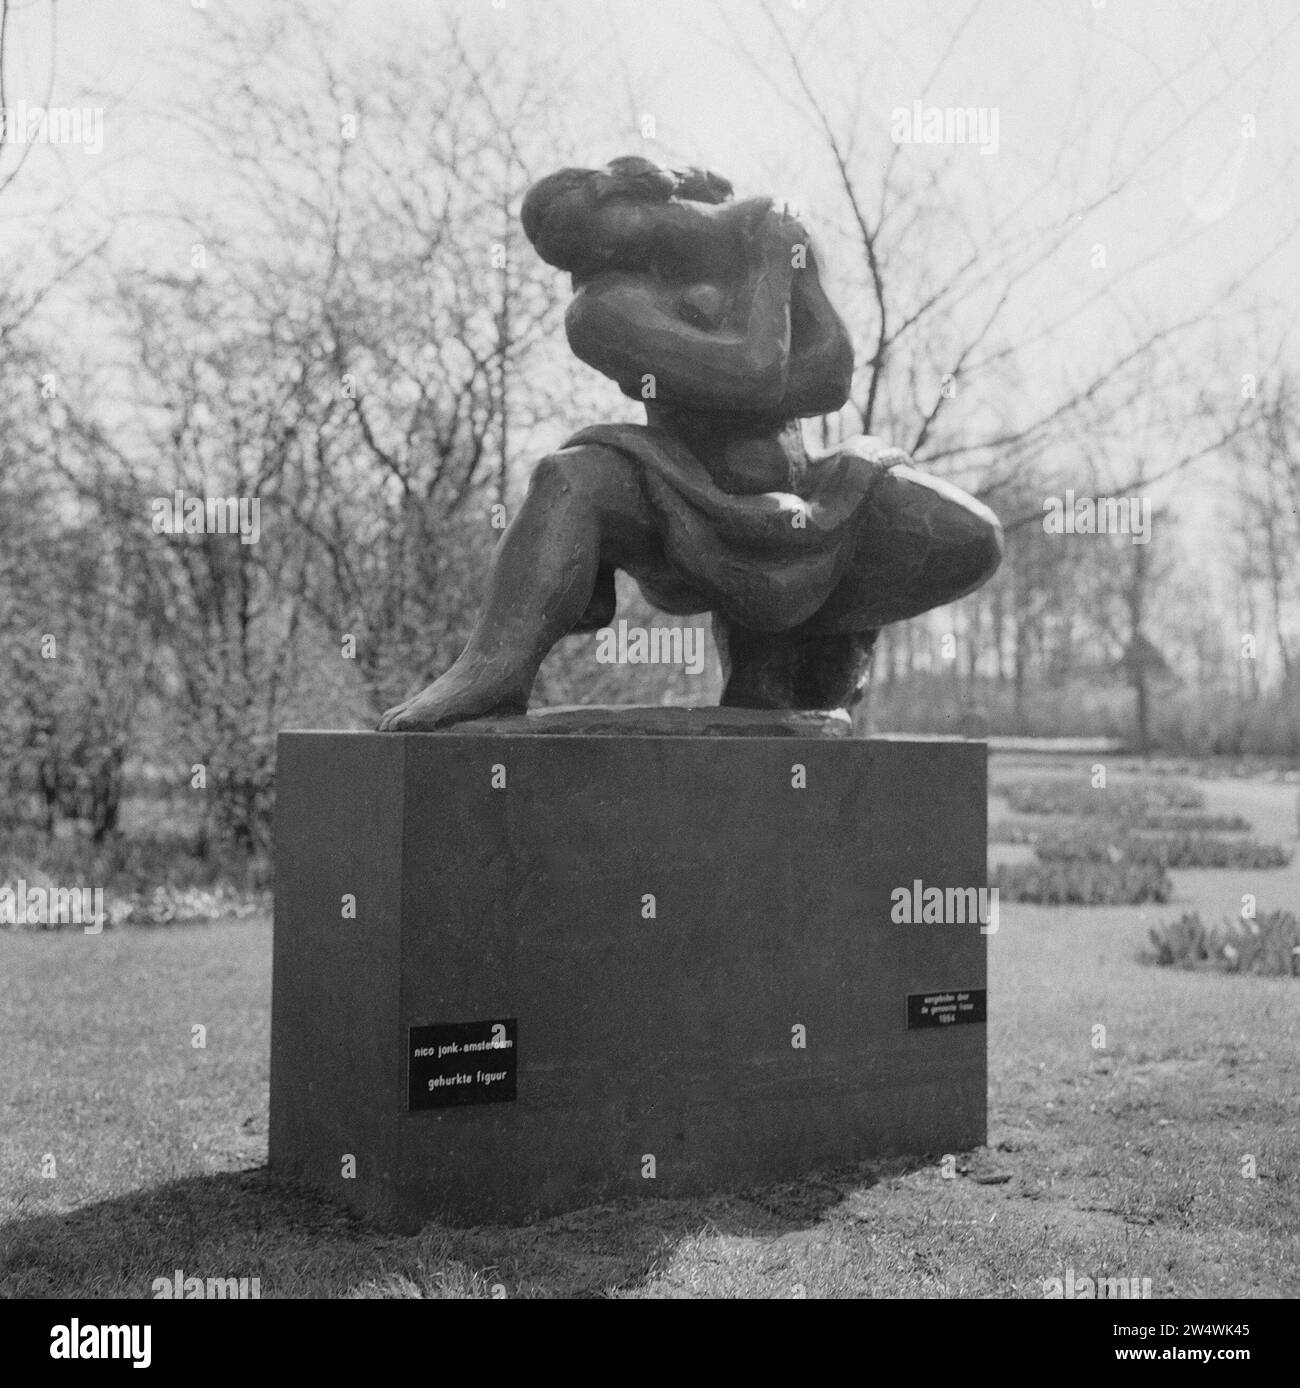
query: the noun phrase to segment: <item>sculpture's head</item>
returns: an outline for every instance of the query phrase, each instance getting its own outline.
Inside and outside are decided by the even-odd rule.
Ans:
[[[727,180],[711,171],[695,168],[676,171],[639,156],[626,156],[613,160],[602,170],[564,168],[532,185],[524,200],[521,216],[524,231],[543,259],[556,267],[580,276],[609,263],[609,250],[592,239],[592,212],[601,204],[614,198],[643,203],[665,202],[673,199],[717,204],[731,199],[733,187]]]

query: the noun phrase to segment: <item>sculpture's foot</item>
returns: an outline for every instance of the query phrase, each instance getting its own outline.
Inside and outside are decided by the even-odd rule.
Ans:
[[[461,658],[449,671],[422,691],[385,712],[378,725],[380,731],[428,731],[473,718],[524,713],[527,708],[529,688],[505,662]]]

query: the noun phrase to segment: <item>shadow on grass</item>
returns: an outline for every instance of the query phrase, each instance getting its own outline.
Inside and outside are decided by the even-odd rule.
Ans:
[[[878,1162],[730,1195],[687,1200],[620,1201],[598,1205],[525,1226],[485,1226],[461,1230],[431,1224],[411,1237],[384,1233],[295,1183],[272,1177],[266,1169],[184,1179],[138,1193],[90,1204],[72,1212],[19,1218],[0,1230],[0,1297],[151,1297],[154,1278],[182,1276],[259,1279],[261,1297],[591,1297],[638,1290],[663,1276],[694,1240],[742,1239],[765,1242],[839,1218],[850,1219],[854,1196],[879,1183],[932,1163],[913,1158]]]

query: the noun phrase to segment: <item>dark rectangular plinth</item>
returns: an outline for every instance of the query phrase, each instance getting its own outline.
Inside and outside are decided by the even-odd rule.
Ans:
[[[979,1008],[913,1000],[986,989],[986,942],[978,924],[899,922],[896,889],[981,887],[986,881],[986,746],[964,740],[429,734],[283,733],[278,748],[270,1156],[273,1171],[302,1178],[368,1216],[406,1230],[434,1217],[450,1223],[515,1222],[620,1196],[675,1196],[727,1190],[880,1155],[955,1152],[984,1142],[986,1121],[986,1029]]]

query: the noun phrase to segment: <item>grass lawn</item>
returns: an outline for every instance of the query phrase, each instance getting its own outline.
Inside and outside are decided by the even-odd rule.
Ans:
[[[1294,980],[1181,972],[1137,964],[1147,924],[1195,908],[1210,916],[1236,913],[1247,890],[1265,911],[1300,901],[1300,865],[1265,872],[1172,872],[1177,898],[1166,906],[1093,909],[1002,904],[1000,931],[990,939],[990,1148],[959,1156],[950,1180],[938,1160],[871,1165],[717,1199],[598,1206],[526,1228],[427,1229],[414,1238],[380,1235],[265,1172],[271,933],[267,919],[153,930],[0,934],[0,1296],[147,1296],[156,1276],[259,1277],[262,1296],[485,1296],[500,1286],[508,1296],[1041,1296],[1048,1277],[1149,1277],[1153,1297],[1300,1295],[1296,1232],[1300,1224],[1300,990]],[[1206,782],[1208,809],[1245,813],[1259,838],[1293,841],[1295,788],[1239,782]],[[192,1048],[193,1027],[206,1026],[206,1049]]]

